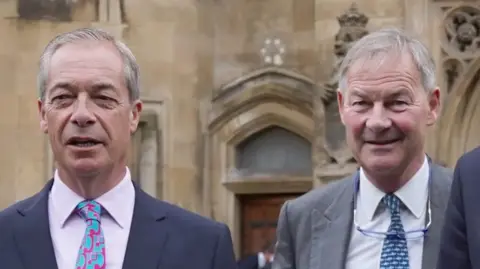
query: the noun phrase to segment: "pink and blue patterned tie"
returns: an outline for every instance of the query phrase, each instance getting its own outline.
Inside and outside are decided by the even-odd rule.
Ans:
[[[105,269],[106,267],[105,243],[100,221],[101,211],[102,210],[101,205],[94,201],[84,201],[78,204],[75,211],[83,219],[84,219],[87,225],[82,243],[80,247],[75,269]]]

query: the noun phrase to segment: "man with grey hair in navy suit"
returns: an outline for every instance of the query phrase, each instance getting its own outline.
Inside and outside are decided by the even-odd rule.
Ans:
[[[59,35],[49,43],[41,57],[38,76],[40,128],[48,136],[57,166],[54,176],[38,194],[15,204],[0,213],[0,268],[5,269],[32,269],[36,268],[61,269],[143,269],[166,268],[224,269],[236,267],[230,232],[226,226],[149,196],[133,183],[127,164],[127,156],[132,134],[137,128],[142,108],[139,84],[139,69],[134,56],[128,47],[106,32],[95,29],[80,29]]]

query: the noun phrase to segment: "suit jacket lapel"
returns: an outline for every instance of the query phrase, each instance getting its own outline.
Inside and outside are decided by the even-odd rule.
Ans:
[[[20,255],[23,259],[23,263],[26,269],[47,268],[57,269],[57,265],[52,242],[49,225],[48,212],[48,200],[49,192],[53,183],[51,179],[41,192],[34,196],[18,209],[18,213],[20,214],[20,218],[15,227],[15,239]]]
[[[323,214],[318,210],[314,209],[311,214],[312,224],[312,242],[310,264],[310,269],[344,269],[352,227],[353,217],[353,197],[354,193],[353,182],[353,176],[350,180],[346,180],[345,185],[343,185],[339,191],[339,195],[332,203]]]
[[[444,213],[448,199],[450,182],[451,180],[445,172],[443,172],[443,169],[435,164],[431,163],[431,191],[430,195],[431,203],[432,218],[430,227],[424,239],[423,255],[422,264],[422,268],[435,268],[438,256],[439,247],[440,243],[441,231],[444,219]]]
[[[161,256],[164,252],[163,249],[167,243],[169,226],[165,220],[166,214],[164,207],[161,202],[149,196],[135,185],[136,190],[136,194],[133,217],[125,256],[123,269],[156,268],[161,264]]]

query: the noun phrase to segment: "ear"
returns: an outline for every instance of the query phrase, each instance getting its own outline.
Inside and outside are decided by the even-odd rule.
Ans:
[[[432,92],[428,94],[427,98],[428,106],[428,110],[427,125],[429,126],[434,125],[436,121],[440,112],[441,103],[440,100],[440,90],[437,86]]]
[[[337,89],[337,100],[338,106],[340,117],[342,124],[346,124],[344,122],[344,115],[343,117],[344,111],[344,107],[345,97],[343,93],[342,93],[340,89]]]
[[[130,131],[132,135],[136,130],[137,130],[140,118],[140,114],[143,108],[143,104],[140,100],[136,100],[133,104],[132,108],[130,112],[129,118],[130,122]]]
[[[40,99],[39,98],[37,102],[39,114],[40,120],[40,128],[43,133],[47,134],[48,132],[48,123],[46,115],[46,111],[45,109],[44,102]]]

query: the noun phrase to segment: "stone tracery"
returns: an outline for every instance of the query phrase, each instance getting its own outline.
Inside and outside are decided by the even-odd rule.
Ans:
[[[447,90],[449,93],[451,91],[459,77],[467,70],[472,59],[480,56],[480,10],[477,6],[469,5],[462,5],[460,6],[446,8],[443,22],[442,41],[442,64]]]
[[[457,5],[442,2],[441,7],[444,12],[441,31],[441,56],[440,60],[446,89],[448,94],[439,127],[442,131],[439,136],[437,147],[437,158],[445,162],[449,165],[454,165],[458,157],[466,151],[470,150],[472,146],[478,139],[476,125],[470,123],[479,117],[474,111],[478,100],[478,79],[480,63],[480,6],[463,4]]]
[[[464,6],[452,11],[445,19],[445,32],[447,39],[454,48],[463,53],[477,53],[480,43],[480,10],[475,7],[469,6]]]

